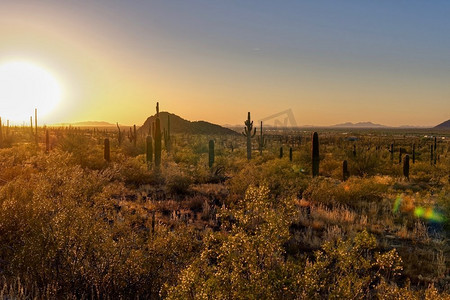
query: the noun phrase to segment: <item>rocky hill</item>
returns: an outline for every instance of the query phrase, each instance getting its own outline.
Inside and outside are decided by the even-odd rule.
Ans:
[[[234,135],[238,134],[238,133],[230,129],[214,124],[204,121],[189,121],[182,118],[177,115],[171,113],[165,112],[160,112],[159,116],[161,123],[161,131],[167,128],[168,121],[168,117],[170,114],[171,133],[184,133],[195,134],[218,135],[227,135],[229,134]],[[148,132],[149,130],[150,124],[152,124],[155,119],[155,115],[149,117],[139,129],[138,131],[143,132],[141,131]]]
[[[436,129],[450,129],[450,120],[448,120],[434,127]]]

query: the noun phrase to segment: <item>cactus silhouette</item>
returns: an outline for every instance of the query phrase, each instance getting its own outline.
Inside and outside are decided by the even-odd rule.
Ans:
[[[104,141],[104,159],[108,162],[110,162],[110,142],[108,138],[105,138]]]
[[[267,141],[263,134],[263,122],[261,121],[260,131],[260,135],[257,138],[260,155],[262,155],[263,148],[266,146],[267,142]]]
[[[119,126],[118,122],[117,121],[116,125],[118,129],[118,136],[117,136],[119,148],[121,146],[123,139],[123,134]]]
[[[431,146],[430,144],[430,164],[433,164],[433,160],[434,156],[433,149],[434,149],[432,144]]]
[[[289,149],[289,159],[292,163],[293,159],[293,150],[291,146]]]
[[[394,157],[394,145],[395,144],[391,143],[389,153],[390,151],[391,157],[391,161],[393,161]]]
[[[250,112],[248,112],[248,117],[244,124],[245,124],[244,132],[241,133],[247,138],[247,159],[250,160],[251,158],[252,146],[251,139],[255,136],[256,132],[256,128],[253,128],[253,121],[251,121],[250,114]],[[253,129],[253,134],[252,132]]]
[[[410,163],[410,159],[408,154],[407,154],[404,159],[403,166],[403,174],[408,180],[409,178]]]
[[[159,168],[161,163],[161,136],[161,132],[159,114],[159,103],[157,102],[156,110],[157,112],[153,128],[154,148],[154,153],[155,157],[154,164],[155,162],[155,167]]]
[[[348,170],[348,165],[347,160],[344,160],[343,163],[343,181],[345,181],[349,178],[350,174]]]
[[[412,163],[415,164],[415,149],[416,147],[415,142],[412,147]]]
[[[283,156],[283,147],[280,147],[280,151],[279,156],[280,160]]]
[[[320,161],[319,154],[319,142],[318,133],[316,132],[314,132],[312,138],[312,175],[313,177],[318,176],[319,172],[319,165]]]
[[[153,156],[153,147],[152,138],[149,134],[146,138],[146,159],[149,170],[150,169],[152,164]]]
[[[209,143],[209,168],[213,168],[212,167],[214,163],[215,158],[214,147],[214,140],[210,140]]]
[[[136,129],[136,125],[134,125],[132,130],[131,126],[129,131],[128,138],[131,143],[132,142],[134,147],[136,147],[137,137]]]

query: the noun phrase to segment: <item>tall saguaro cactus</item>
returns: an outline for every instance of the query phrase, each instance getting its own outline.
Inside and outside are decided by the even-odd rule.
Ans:
[[[262,155],[263,148],[266,146],[267,141],[263,134],[263,122],[261,121],[260,131],[260,135],[257,138],[260,155]]]
[[[108,162],[110,162],[110,142],[108,138],[105,138],[104,141],[104,159]]]
[[[123,134],[119,126],[118,122],[116,122],[116,125],[118,129],[118,137],[117,135],[118,142],[118,146],[120,147],[123,140]]]
[[[414,143],[412,147],[412,163],[415,164],[415,152],[416,144]]]
[[[146,159],[149,170],[150,169],[152,164],[153,156],[153,147],[152,138],[149,134],[146,138]]]
[[[347,160],[344,160],[343,163],[343,181],[345,181],[349,178],[350,174],[348,170],[348,165]]]
[[[394,143],[391,143],[389,153],[390,151],[390,156],[392,162],[394,158]]]
[[[153,128],[154,148],[154,153],[155,157],[154,164],[155,162],[155,167],[159,168],[161,163],[161,149],[162,151],[161,142],[161,131],[159,115],[159,103],[157,102],[156,110],[157,112]]]
[[[214,140],[210,140],[209,143],[209,168],[212,168],[213,165],[215,160],[214,145]]]
[[[130,126],[130,128],[128,136],[129,141],[132,142],[134,147],[136,148],[137,138],[137,134],[136,125],[133,125],[133,130]]]
[[[403,166],[403,175],[408,179],[409,179],[409,175],[410,163],[409,164],[410,160],[409,155],[407,154],[404,159]]]
[[[432,144],[431,146],[430,144],[430,164],[433,164],[433,160],[434,156],[433,149],[434,149]]]
[[[251,121],[250,114],[250,112],[248,112],[248,117],[244,124],[245,124],[244,132],[241,133],[247,138],[247,159],[250,160],[251,160],[252,145],[251,140],[255,135],[256,133],[256,128],[253,128],[253,121]]]
[[[313,177],[318,176],[319,172],[319,165],[320,161],[319,154],[319,142],[318,133],[316,132],[314,132],[312,138],[312,175]]]

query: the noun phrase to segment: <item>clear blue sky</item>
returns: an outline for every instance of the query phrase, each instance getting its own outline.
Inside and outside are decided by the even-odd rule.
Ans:
[[[11,56],[24,55],[42,61],[60,75],[69,92],[65,109],[61,108],[55,121],[92,119],[138,124],[154,111],[153,99],[159,100],[163,110],[168,110],[190,119],[202,119],[223,124],[241,124],[250,110],[257,120],[278,111],[292,108],[298,124],[327,125],[349,121],[369,121],[391,125],[434,125],[450,118],[450,1],[440,1],[186,1],[22,1],[0,2],[0,23],[4,31],[14,32],[16,37],[0,38],[0,55]],[[106,103],[114,104],[107,110],[102,110]],[[145,103],[149,103],[149,110],[141,109]]]

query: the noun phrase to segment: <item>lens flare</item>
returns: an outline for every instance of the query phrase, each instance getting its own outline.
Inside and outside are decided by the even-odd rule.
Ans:
[[[445,216],[435,208],[429,207],[424,207],[418,206],[414,208],[414,212],[413,213],[416,218],[418,218],[426,220],[430,222],[439,223],[443,223],[445,220]],[[401,206],[403,199],[403,195],[398,195],[395,200],[394,203],[393,209],[393,213],[397,213],[399,210]]]
[[[396,199],[395,200],[393,209],[393,213],[397,213],[401,204],[402,200],[402,195],[398,195]]]

